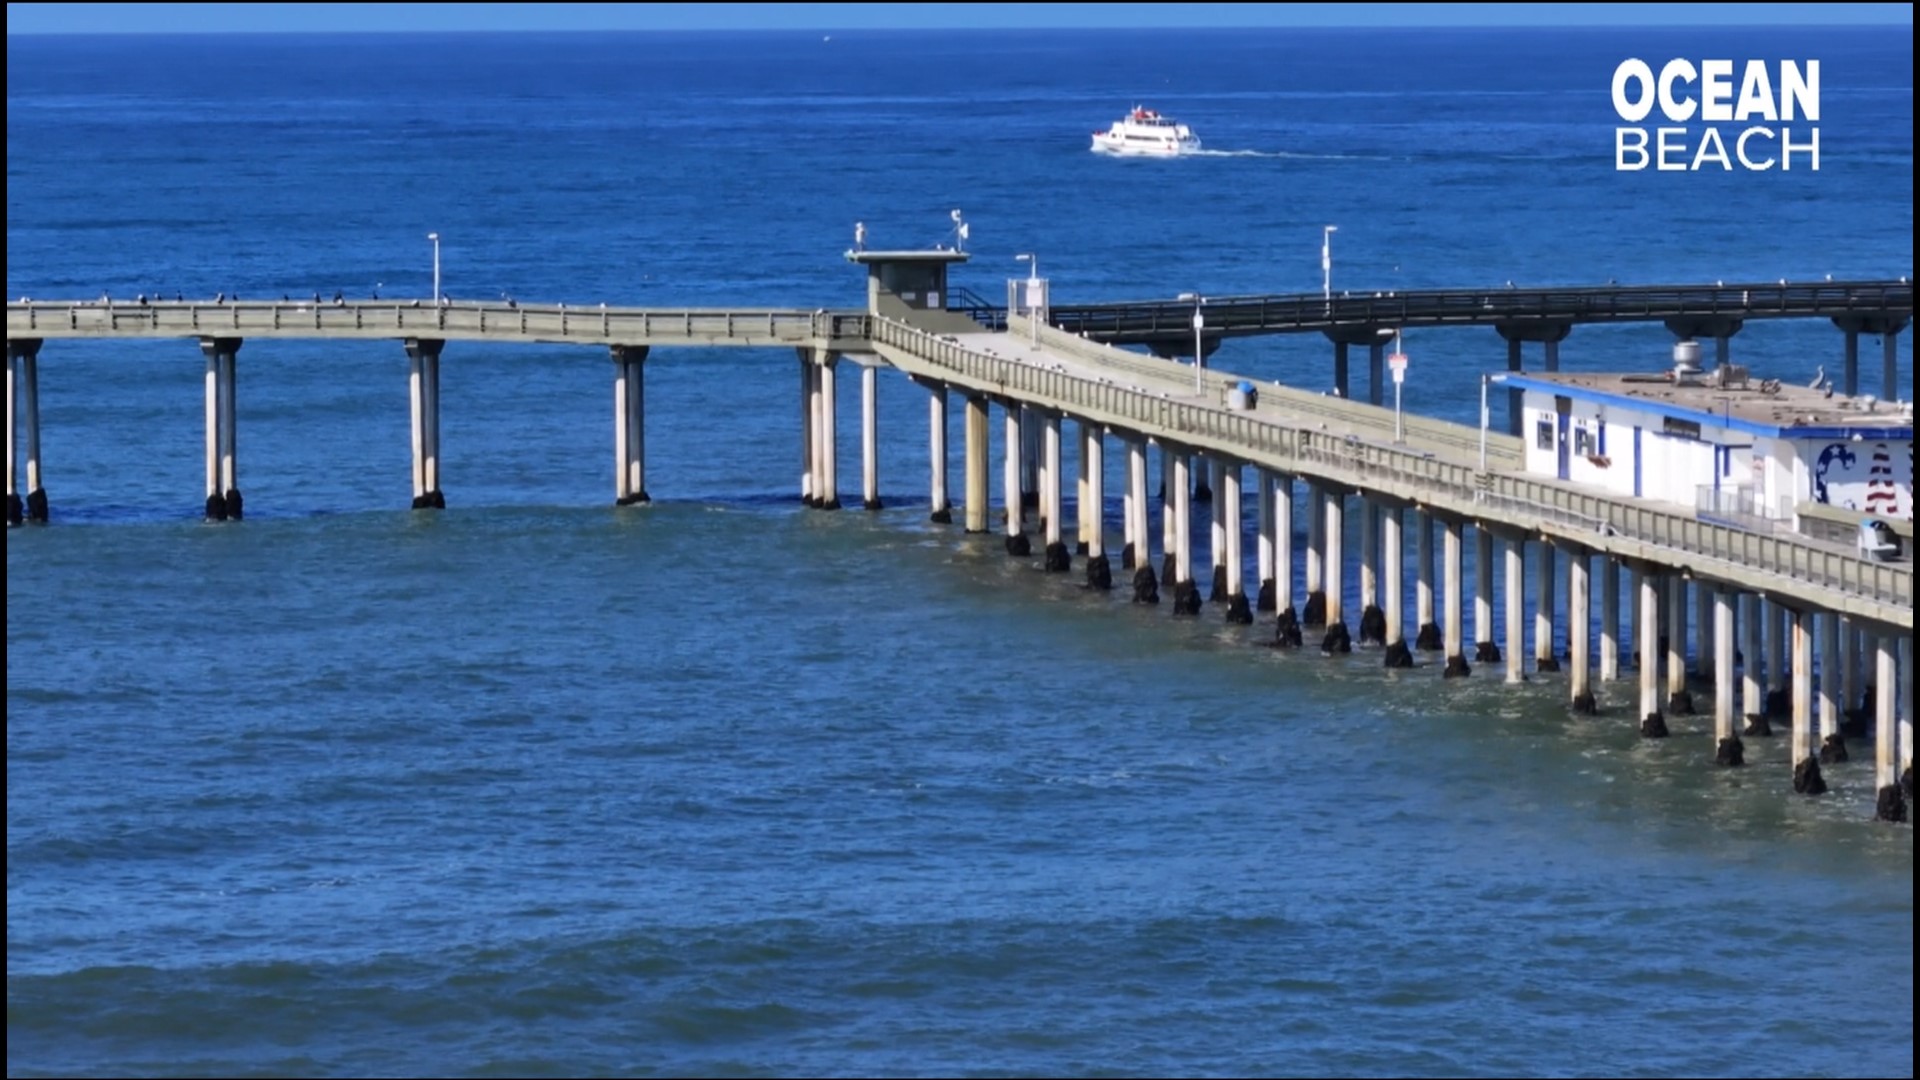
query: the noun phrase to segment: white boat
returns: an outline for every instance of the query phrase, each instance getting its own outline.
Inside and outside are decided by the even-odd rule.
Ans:
[[[1092,138],[1092,151],[1121,156],[1173,157],[1198,151],[1202,144],[1187,125],[1178,123],[1151,110],[1136,106],[1129,115],[1113,123],[1107,131],[1095,131]]]

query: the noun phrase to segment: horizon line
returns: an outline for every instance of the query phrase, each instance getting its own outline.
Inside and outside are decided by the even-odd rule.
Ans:
[[[1046,26],[940,26],[772,28],[690,27],[639,28],[625,27],[418,28],[414,29],[367,28],[285,29],[234,28],[91,30],[7,30],[7,38],[244,36],[267,37],[414,36],[560,34],[571,35],[673,35],[696,34],[754,35],[845,34],[1046,32],[1067,31],[1082,35],[1164,31],[1223,32],[1268,31],[1306,32],[1351,30],[1390,31],[1401,30],[1614,30],[1640,32],[1755,29],[1804,30],[1873,30],[1912,26],[1910,19],[1883,23],[1831,22],[1674,23],[1631,27],[1609,22],[1466,24],[1446,22],[1405,22],[1386,27],[1366,23],[1287,26],[1270,24],[1224,25],[1163,24],[1120,27]]]

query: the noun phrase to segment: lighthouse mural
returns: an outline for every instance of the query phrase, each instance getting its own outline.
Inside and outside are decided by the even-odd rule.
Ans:
[[[1912,496],[1913,453],[1911,441],[1903,442],[1833,442],[1821,448],[1815,456],[1812,473],[1813,501],[1839,508],[1859,511],[1884,518],[1912,520]]]

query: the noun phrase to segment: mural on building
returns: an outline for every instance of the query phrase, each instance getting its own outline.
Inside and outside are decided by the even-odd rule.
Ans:
[[[1912,443],[1853,443],[1835,442],[1818,451],[1813,471],[1814,502],[1895,519],[1912,519]]]

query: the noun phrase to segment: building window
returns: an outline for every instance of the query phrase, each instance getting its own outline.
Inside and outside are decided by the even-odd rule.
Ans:
[[[1536,440],[1537,448],[1543,450],[1555,450],[1555,425],[1553,420],[1543,418],[1537,422],[1537,433]]]
[[[1593,438],[1588,429],[1583,427],[1575,429],[1574,447],[1575,453],[1583,456],[1592,455],[1595,451]]]

